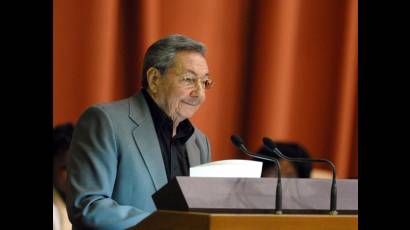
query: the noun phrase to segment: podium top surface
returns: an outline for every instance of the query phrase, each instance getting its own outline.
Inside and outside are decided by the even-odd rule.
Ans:
[[[132,229],[144,230],[145,229],[231,229],[245,230],[250,229],[270,229],[293,230],[358,230],[358,215],[316,215],[312,214],[300,215],[301,214],[289,215],[259,214],[231,214],[191,212],[171,211],[159,210],[150,215],[150,216]]]

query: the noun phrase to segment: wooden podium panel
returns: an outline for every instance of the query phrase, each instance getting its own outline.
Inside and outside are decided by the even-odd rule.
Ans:
[[[164,211],[160,210],[155,212],[131,229],[142,230],[150,229],[154,230],[171,229],[196,229],[200,230],[233,229],[243,230],[266,229],[293,230],[358,230],[358,215],[315,215],[311,214],[305,215],[285,215],[263,214],[220,214],[193,212],[173,211]]]

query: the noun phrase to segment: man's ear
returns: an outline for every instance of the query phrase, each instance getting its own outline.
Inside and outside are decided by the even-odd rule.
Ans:
[[[151,92],[155,94],[158,91],[159,81],[161,77],[161,74],[159,70],[154,67],[150,67],[147,71],[147,76],[148,88]]]

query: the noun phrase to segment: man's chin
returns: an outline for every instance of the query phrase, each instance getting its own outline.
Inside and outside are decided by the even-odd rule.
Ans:
[[[197,109],[194,111],[184,111],[180,113],[178,113],[178,114],[181,119],[181,121],[187,119],[191,118],[195,113],[197,110]]]

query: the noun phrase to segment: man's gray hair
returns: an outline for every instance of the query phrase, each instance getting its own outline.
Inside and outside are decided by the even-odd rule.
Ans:
[[[203,56],[205,56],[206,48],[203,44],[188,37],[183,35],[175,34],[162,38],[151,45],[146,52],[144,58],[143,68],[142,83],[142,87],[148,89],[147,72],[150,67],[156,67],[162,75],[170,67],[174,64],[174,60],[177,52],[180,51],[192,51],[200,53]]]

